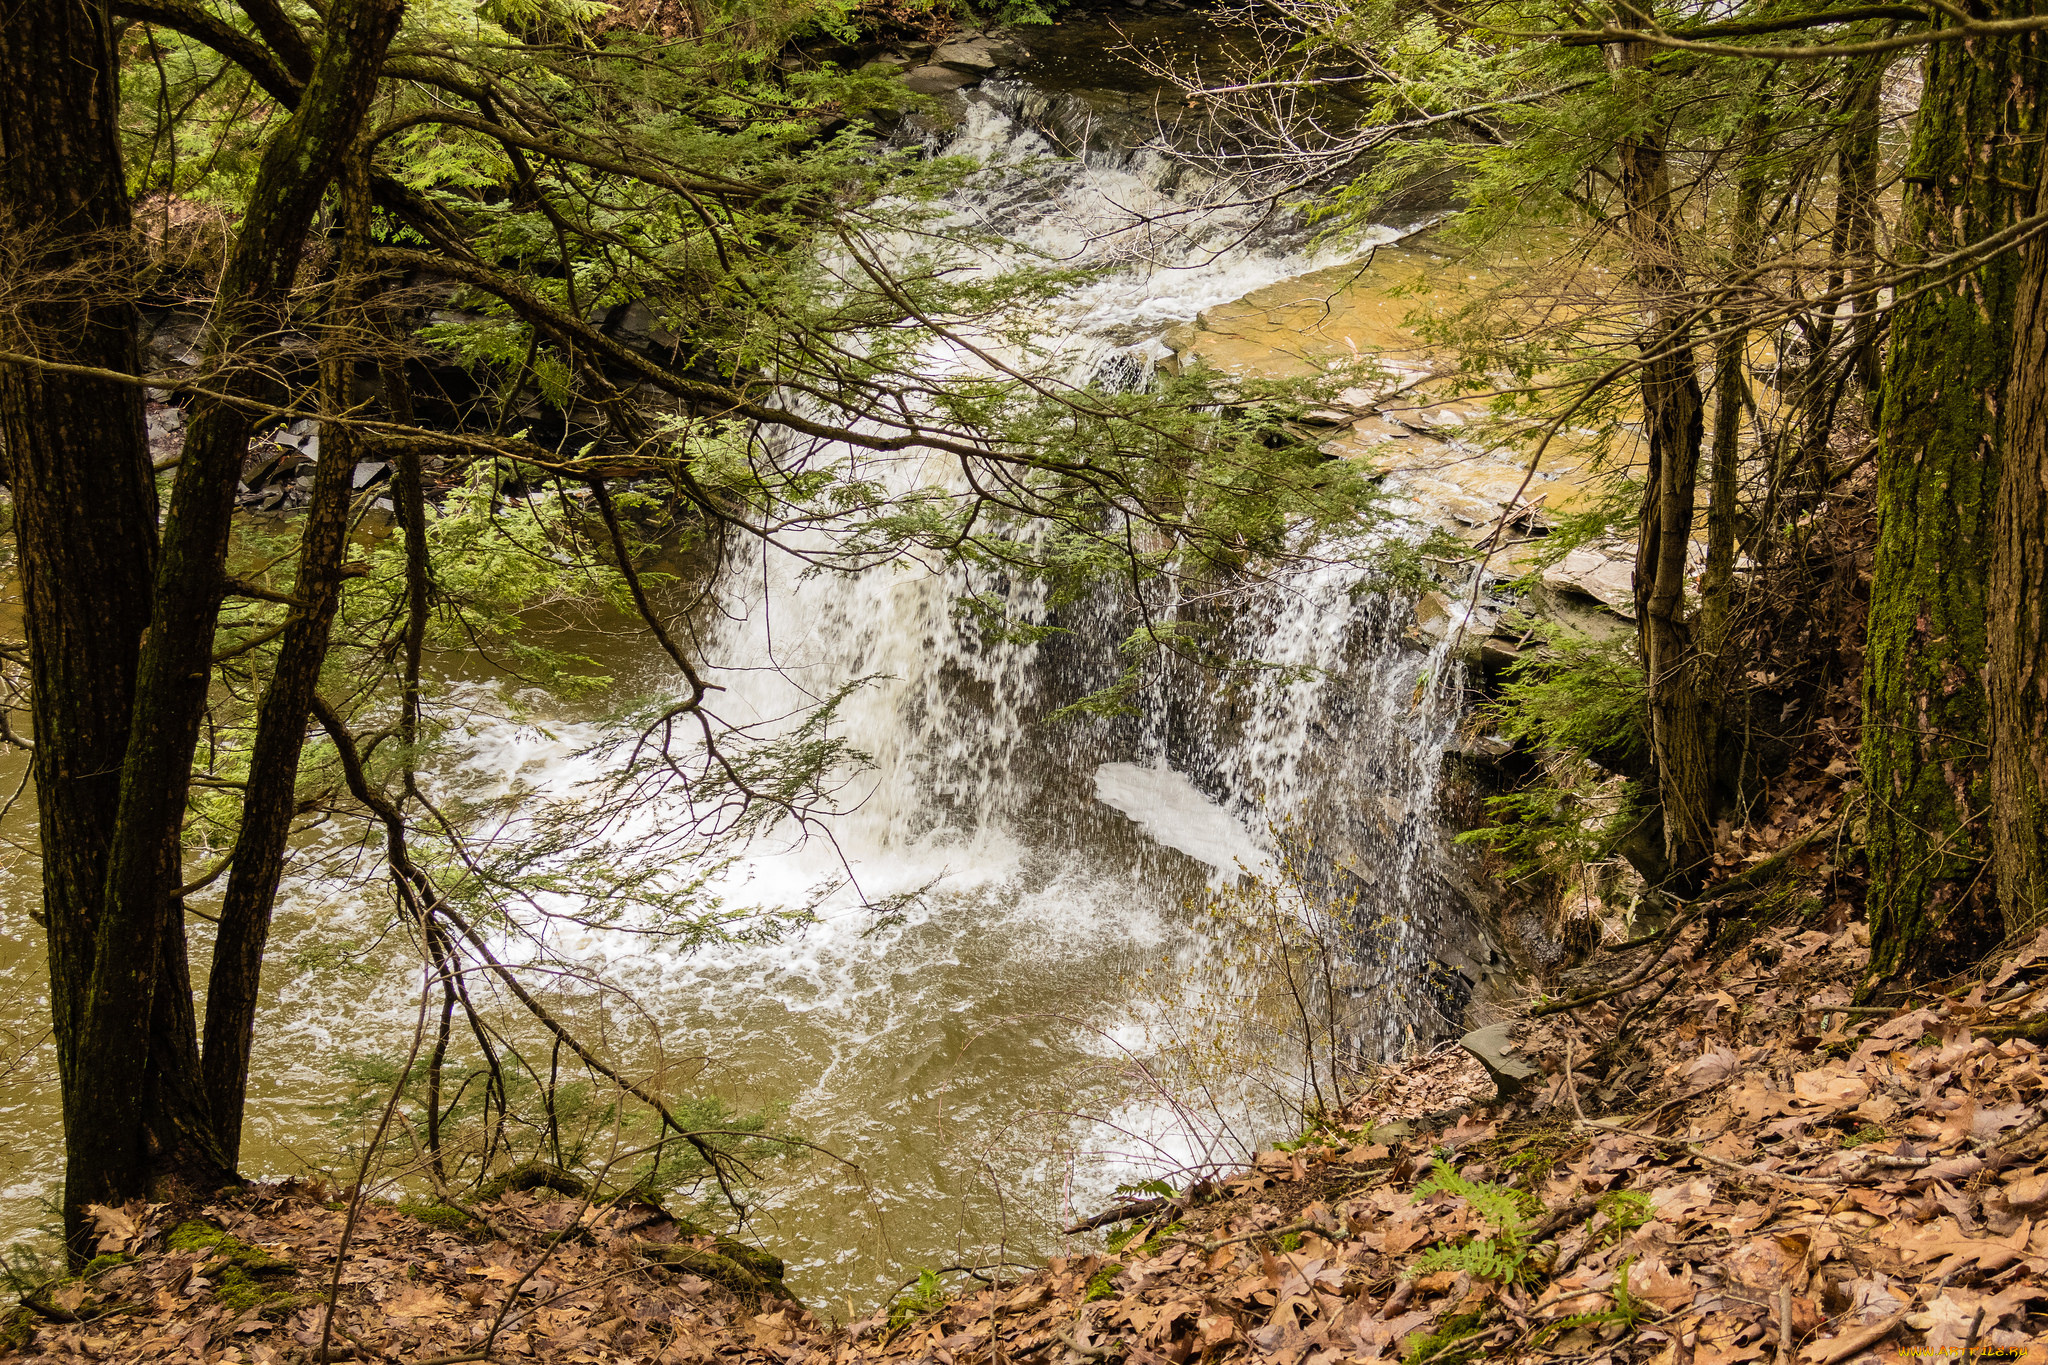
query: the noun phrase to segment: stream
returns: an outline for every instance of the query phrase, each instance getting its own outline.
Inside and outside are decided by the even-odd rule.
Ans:
[[[1484,974],[1479,932],[1449,870],[1435,799],[1444,750],[1456,726],[1449,659],[1406,638],[1407,608],[1363,592],[1364,572],[1347,562],[1308,563],[1234,591],[1226,613],[1236,646],[1280,667],[1230,682],[1173,668],[1147,686],[1134,717],[1052,725],[1045,716],[1113,676],[1122,605],[1108,598],[1063,617],[1067,633],[1041,644],[988,644],[953,615],[970,592],[1027,590],[899,563],[848,576],[799,577],[797,564],[758,556],[722,567],[705,648],[726,718],[771,727],[852,679],[873,678],[841,708],[837,732],[874,762],[821,836],[771,830],[730,863],[698,870],[733,905],[814,906],[816,922],[777,941],[671,949],[623,927],[554,926],[546,948],[580,967],[549,998],[639,1073],[777,1119],[835,1155],[765,1160],[748,1234],[789,1259],[791,1287],[819,1310],[865,1312],[918,1270],[1057,1253],[1062,1222],[1098,1210],[1118,1185],[1245,1153],[1286,1126],[1284,1110],[1252,1088],[1195,1105],[1171,1086],[1163,1040],[1186,1036],[1206,990],[1232,966],[1198,908],[1210,889],[1272,865],[1271,821],[1313,828],[1318,876],[1360,902],[1358,1055],[1388,1056],[1452,1033],[1466,993]],[[1057,80],[993,79],[960,94],[933,148],[991,164],[951,205],[1037,251],[1117,266],[1060,302],[1055,325],[1075,366],[1136,384],[1172,352],[1163,339],[1207,310],[1346,258],[1311,252],[1298,229],[1258,225],[1249,209],[1215,208],[1166,238],[1132,224],[1148,210],[1200,206],[1203,190],[1157,149],[1103,146],[1091,120],[1103,101],[1073,69],[1088,35],[1062,32]],[[303,841],[281,894],[255,1051],[243,1168],[256,1177],[345,1172],[361,1125],[335,1103],[352,1066],[404,1055],[419,1005],[420,966],[388,925],[388,895],[354,831],[325,826]],[[0,1063],[20,1055],[0,1094],[0,1241],[43,1225],[60,1176],[56,1094],[46,1024],[31,795],[0,818]],[[438,716],[451,733],[432,780],[446,794],[548,797],[600,772],[605,710],[510,689],[479,666],[449,683]],[[597,645],[621,692],[674,690],[655,651],[608,640]],[[22,756],[0,752],[0,800],[25,781]],[[18,604],[0,604],[0,635],[19,631]],[[194,932],[195,973],[203,973],[208,944]]]

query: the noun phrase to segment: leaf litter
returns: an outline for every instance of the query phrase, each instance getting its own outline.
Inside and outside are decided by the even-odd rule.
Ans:
[[[1696,951],[1698,929],[1648,950],[1669,960],[1633,991],[1512,1028],[1513,1048],[1542,1075],[1516,1099],[1498,1102],[1478,1062],[1454,1046],[1374,1071],[1345,1112],[1300,1143],[1133,1215],[1112,1250],[1071,1246],[1036,1272],[947,1299],[932,1311],[838,1323],[772,1293],[694,1274],[689,1253],[717,1248],[650,1204],[613,1205],[508,1191],[466,1236],[383,1205],[366,1205],[338,1285],[333,1360],[660,1363],[664,1365],[1077,1365],[1121,1360],[1131,1365],[1457,1365],[1476,1360],[1636,1365],[1829,1365],[2031,1358],[2048,1328],[2048,1079],[2037,1042],[2048,997],[2048,930],[1959,998],[1929,995],[1887,1012],[1850,1005],[1868,941],[1855,926],[1759,938],[1719,963]],[[96,1272],[31,1295],[39,1311],[16,1313],[2,1360],[271,1363],[314,1359],[345,1215],[293,1184],[255,1188],[200,1213],[270,1268],[235,1285],[219,1248],[172,1249],[167,1209],[96,1209],[103,1256]]]

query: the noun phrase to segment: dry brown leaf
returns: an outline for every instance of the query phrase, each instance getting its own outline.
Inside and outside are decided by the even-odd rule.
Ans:
[[[388,1316],[402,1318],[422,1318],[438,1316],[452,1310],[454,1303],[435,1289],[427,1286],[405,1285],[382,1306]]]
[[[1632,1266],[1628,1274],[1627,1285],[1630,1295],[1647,1301],[1665,1312],[1672,1312],[1692,1304],[1695,1293],[1690,1267],[1685,1267],[1675,1276],[1661,1260]]]
[[[1870,1084],[1859,1077],[1851,1076],[1831,1068],[1797,1073],[1793,1078],[1795,1097],[1833,1112],[1854,1108],[1862,1103],[1871,1093]]]

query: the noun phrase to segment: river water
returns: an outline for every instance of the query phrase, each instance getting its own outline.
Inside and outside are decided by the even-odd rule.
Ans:
[[[1247,870],[1271,873],[1272,823],[1294,817],[1315,827],[1317,881],[1361,902],[1355,1046],[1364,1057],[1391,1055],[1448,1028],[1438,1007],[1457,1000],[1417,984],[1473,932],[1443,885],[1433,796],[1453,723],[1446,660],[1402,641],[1405,612],[1362,591],[1364,570],[1332,559],[1287,567],[1210,604],[1244,652],[1284,667],[1225,682],[1183,670],[1152,681],[1132,717],[1049,725],[1046,714],[1110,677],[1124,606],[1109,598],[1064,614],[1068,634],[1043,644],[988,644],[955,617],[968,593],[1029,590],[907,564],[810,578],[774,554],[725,564],[703,629],[725,719],[771,727],[852,679],[871,678],[842,707],[837,732],[873,759],[818,832],[769,831],[732,862],[700,871],[732,905],[814,908],[815,922],[776,941],[673,949],[622,927],[504,931],[498,945],[513,960],[552,964],[541,986],[550,1002],[640,1075],[744,1109],[779,1108],[782,1123],[839,1156],[765,1161],[749,1234],[789,1258],[792,1287],[818,1307],[862,1312],[918,1270],[1056,1252],[1061,1221],[1096,1210],[1120,1183],[1238,1156],[1288,1121],[1270,1095],[1177,1088],[1171,1040],[1194,1047],[1234,961],[1194,905]],[[1149,210],[1199,205],[1203,192],[1156,150],[1099,149],[1078,160],[1057,156],[1085,109],[1060,92],[998,80],[970,93],[934,148],[1004,166],[958,194],[953,207],[1054,258],[1116,261],[1120,268],[1062,301],[1055,321],[1072,364],[1138,382],[1167,351],[1158,338],[1210,307],[1331,262],[1245,208],[1208,209],[1168,236],[1135,224]],[[329,825],[304,840],[281,898],[255,1055],[244,1166],[253,1174],[344,1173],[361,1126],[335,1099],[366,1060],[402,1057],[411,1040],[422,978],[358,831]],[[501,824],[473,836],[516,845],[522,810],[603,774],[604,711],[511,689],[472,661],[448,682],[438,716],[451,729],[431,786],[446,797],[500,798]],[[59,1180],[55,1095],[44,1025],[30,794],[0,820],[8,845],[0,876],[0,1038],[21,1061],[0,1085],[0,1228],[26,1236]],[[601,646],[623,692],[668,689],[658,657],[617,643]],[[2,754],[0,800],[24,780],[21,758]],[[675,842],[652,836],[640,857],[687,860]],[[666,827],[658,804],[640,817],[650,837]],[[204,923],[195,923],[195,970],[204,973]]]

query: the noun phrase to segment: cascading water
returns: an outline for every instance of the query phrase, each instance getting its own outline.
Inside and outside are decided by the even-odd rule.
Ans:
[[[831,841],[762,840],[742,859],[734,894],[795,897],[844,870],[852,882],[822,904],[823,923],[793,948],[703,955],[673,968],[717,1026],[693,1034],[710,1051],[733,1044],[733,1027],[801,1011],[823,1044],[789,1069],[807,1078],[789,1097],[820,1139],[876,1157],[877,1117],[904,1109],[883,1077],[948,1072],[947,1138],[891,1130],[933,1163],[928,1180],[888,1188],[926,1227],[892,1234],[930,1249],[933,1227],[966,1227],[961,1210],[991,1211],[978,1179],[998,1183],[1004,1217],[1069,1209],[1130,1175],[1215,1156],[1215,1134],[1177,1131],[1185,1112],[1074,1079],[1138,1042],[1127,1015],[1102,1000],[1190,932],[1180,908],[1204,883],[1270,868],[1268,821],[1296,815],[1318,828],[1318,883],[1350,886],[1359,906],[1360,1054],[1380,1057],[1440,1036],[1459,1008],[1453,945],[1477,934],[1436,873],[1435,783],[1456,715],[1449,657],[1404,644],[1400,606],[1364,592],[1365,569],[1333,553],[1222,588],[1202,609],[1224,619],[1233,650],[1261,666],[1222,676],[1172,667],[1147,688],[1136,720],[1049,725],[1047,714],[1101,682],[1130,605],[1111,595],[1059,614],[1063,644],[989,643],[953,610],[968,595],[999,591],[1017,616],[1046,619],[1034,592],[976,572],[896,562],[855,574],[806,573],[802,561],[756,550],[725,565],[720,625],[709,641],[725,720],[773,726],[860,678],[873,679],[838,710],[836,731],[873,761],[851,810],[827,821]],[[1317,264],[1281,234],[1258,235],[1254,207],[1185,215],[1205,194],[1158,154],[1046,162],[1049,144],[1017,116],[1029,88],[996,83],[972,94],[946,154],[974,156],[991,166],[953,205],[1033,253],[1123,266],[1062,300],[1052,329],[1075,374],[1142,380],[1164,330],[1215,304]],[[975,1055],[1025,1036],[1047,1063],[1035,1076],[994,1079]],[[994,948],[1014,980],[997,993],[966,985],[962,968],[989,961]],[[871,936],[862,904],[921,893]],[[1183,212],[1171,235],[1143,234],[1133,217]],[[943,1063],[929,1052],[944,1038],[959,1050]],[[921,1059],[902,1074],[904,1045]]]
[[[868,1307],[915,1269],[1056,1250],[1061,1214],[1093,1211],[1119,1182],[1226,1153],[1220,1128],[1189,1132],[1186,1115],[1127,1065],[1146,1045],[1135,979],[1199,966],[1186,901],[1275,853],[1267,825],[1291,815],[1316,832],[1316,879],[1357,892],[1374,926],[1353,945],[1366,973],[1360,1049],[1381,1056],[1442,1029],[1428,968],[1477,936],[1444,886],[1432,810],[1442,747],[1455,720],[1447,659],[1402,643],[1403,610],[1362,591],[1362,570],[1335,554],[1220,587],[1205,601],[1164,604],[1222,622],[1237,653],[1270,666],[1219,676],[1174,665],[1148,683],[1136,718],[1051,725],[1046,717],[1110,676],[1131,605],[1109,594],[1059,613],[1063,634],[1043,643],[989,643],[954,613],[967,594],[1000,591],[1018,615],[1045,616],[1030,587],[898,560],[857,574],[804,574],[800,562],[768,551],[725,563],[704,643],[725,720],[773,729],[856,679],[833,730],[869,758],[820,838],[782,828],[760,836],[706,885],[733,905],[815,906],[816,923],[783,939],[672,950],[624,928],[548,927],[547,950],[617,992],[606,998],[574,979],[553,988],[634,1069],[748,1108],[786,1104],[791,1126],[854,1163],[767,1164],[754,1234],[790,1259],[792,1285],[819,1305]],[[1324,264],[1258,206],[1231,206],[1156,150],[1057,155],[1088,132],[1032,127],[1072,115],[1021,82],[992,81],[967,94],[959,123],[934,148],[990,164],[949,206],[1032,253],[1118,267],[1060,300],[1041,330],[1080,375],[1115,387],[1146,383],[1167,328],[1263,285]],[[418,964],[372,938],[385,913],[359,886],[360,854],[340,835],[305,851],[282,895],[272,957],[293,965],[271,995],[257,1043],[247,1152],[254,1167],[288,1175],[335,1142],[329,1119],[339,1059],[386,1055],[414,1017]],[[520,719],[471,718],[438,788],[558,794],[603,771],[602,726],[542,698]],[[3,1173],[15,1223],[54,1177],[53,1158]],[[610,659],[628,687],[647,686],[658,660]],[[16,1119],[54,1132],[53,1098],[42,1091]],[[1267,1116],[1250,1113],[1233,1137],[1249,1142]]]

